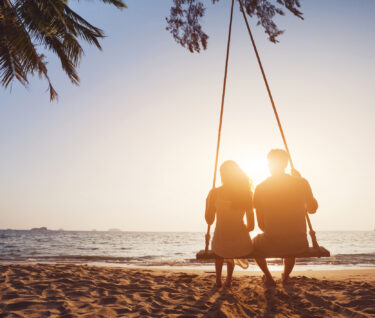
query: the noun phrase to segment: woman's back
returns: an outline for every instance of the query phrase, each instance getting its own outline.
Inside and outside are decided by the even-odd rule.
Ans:
[[[235,207],[229,195],[222,189],[218,188],[215,200],[216,218],[216,230],[220,230],[229,235],[232,233],[235,235],[235,233],[239,228],[246,227],[244,221],[245,209],[240,207]]]

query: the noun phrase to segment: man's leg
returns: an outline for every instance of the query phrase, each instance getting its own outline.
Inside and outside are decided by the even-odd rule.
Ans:
[[[266,259],[262,258],[256,258],[255,260],[257,264],[265,275],[265,279],[264,283],[268,286],[274,286],[275,284],[275,282],[268,268],[267,264]]]
[[[222,259],[217,259],[215,260],[216,278],[216,286],[220,288],[222,285],[221,277],[222,275],[222,269],[224,261],[224,259],[220,258]]]
[[[289,279],[289,276],[293,269],[294,268],[296,259],[293,257],[291,258],[285,258],[283,259],[284,265],[284,272],[282,276],[282,281],[283,283],[287,283]]]
[[[226,287],[231,287],[232,276],[233,274],[234,268],[235,266],[233,261],[227,261],[227,276],[225,284]]]

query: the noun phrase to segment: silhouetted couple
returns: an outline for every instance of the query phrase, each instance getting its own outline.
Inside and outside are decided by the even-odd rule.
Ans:
[[[306,179],[302,178],[296,170],[292,171],[292,175],[286,174],[285,170],[288,164],[288,155],[284,150],[274,149],[269,152],[268,159],[271,176],[257,186],[253,194],[250,179],[234,161],[225,161],[220,168],[222,186],[212,189],[207,197],[205,217],[208,224],[212,224],[216,218],[216,226],[212,242],[212,251],[221,258],[215,260],[217,288],[222,286],[221,277],[223,262],[227,261],[227,278],[224,286],[230,287],[235,264],[247,268],[247,261],[235,258],[251,254],[254,250],[261,255],[274,255],[299,253],[308,248],[306,229],[305,212],[315,213],[318,208],[318,204],[312,193],[310,186]],[[266,286],[274,286],[275,282],[268,268],[266,258],[256,258],[256,262],[264,274],[263,281]],[[295,257],[284,258],[284,271],[282,275],[282,283],[287,282],[295,264]],[[255,207],[258,226],[263,232],[251,240],[250,233],[254,228],[254,209]],[[243,219],[246,214],[246,225]]]

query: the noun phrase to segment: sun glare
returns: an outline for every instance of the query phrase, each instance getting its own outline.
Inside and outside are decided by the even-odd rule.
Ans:
[[[267,163],[267,162],[268,161],[259,159],[257,160],[252,160],[246,159],[248,160],[242,160],[238,162],[240,166],[250,178],[253,182],[254,186],[258,184],[264,180],[269,176],[269,171]]]

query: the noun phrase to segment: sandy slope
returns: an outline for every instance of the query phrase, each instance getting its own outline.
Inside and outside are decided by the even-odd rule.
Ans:
[[[218,290],[213,287],[214,273],[199,271],[132,269],[105,267],[64,265],[0,265],[0,317],[218,317],[375,317],[375,270],[323,271],[297,272],[290,286],[284,287],[279,283],[277,287],[269,290],[263,288],[259,273],[249,272],[236,273],[232,290]]]

